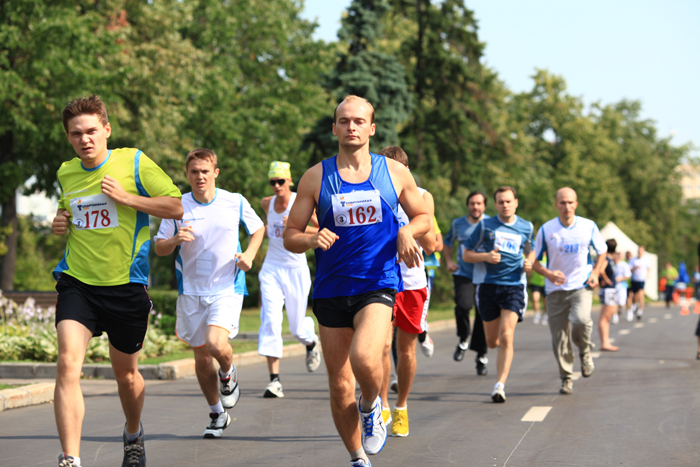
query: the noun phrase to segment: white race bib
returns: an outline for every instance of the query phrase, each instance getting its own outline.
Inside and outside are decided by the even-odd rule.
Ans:
[[[381,196],[379,190],[369,190],[365,191],[358,191],[350,193],[336,194],[332,195],[332,203],[335,225],[337,227],[351,227],[365,225],[369,225],[382,222]]]
[[[274,222],[268,226],[268,237],[273,238],[281,238],[285,227],[282,221],[276,221]]]
[[[495,235],[494,249],[498,248],[500,252],[504,252],[513,254],[520,255],[520,249],[522,240],[522,236],[505,232],[497,231],[496,230]]]
[[[76,230],[90,230],[119,227],[119,223],[116,202],[104,194],[95,195],[75,198],[70,201],[70,205],[72,214],[72,222]]]

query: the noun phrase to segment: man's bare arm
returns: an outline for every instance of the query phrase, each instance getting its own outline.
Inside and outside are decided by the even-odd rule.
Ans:
[[[607,264],[607,258],[605,253],[599,254],[595,265],[587,282],[588,286],[591,288],[595,288],[599,283],[599,277],[603,271]]]
[[[320,189],[322,173],[322,165],[318,164],[306,172],[299,182],[297,196],[287,220],[287,224],[283,234],[284,248],[293,253],[302,253],[310,249],[321,248],[326,251],[339,238],[336,234],[325,228],[315,233],[306,233],[306,229],[317,206],[317,193]]]
[[[163,196],[151,198],[127,193],[121,185],[119,181],[109,176],[105,176],[101,184],[102,192],[117,203],[124,205],[158,218],[180,220],[184,214],[184,210],[180,199],[175,197]]]
[[[422,237],[418,239],[418,242],[425,252],[425,253],[429,255],[433,253],[436,249],[436,237],[434,225],[434,222],[430,222],[430,228],[428,233]],[[433,219],[434,213],[434,199],[430,192],[425,191],[422,196],[428,209],[428,214],[430,219]]]

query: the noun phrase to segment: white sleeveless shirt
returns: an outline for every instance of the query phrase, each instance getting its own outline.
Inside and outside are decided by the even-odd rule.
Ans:
[[[400,265],[404,286],[404,290],[418,290],[427,287],[427,281],[425,269],[422,257],[422,249],[418,243],[421,252],[420,256],[421,260],[419,265],[413,268],[408,268],[404,262],[402,261]],[[398,213],[399,228],[401,228],[409,223],[410,221],[407,215],[401,206],[399,204]],[[418,188],[421,195],[426,192],[423,188]]]
[[[307,264],[306,254],[299,254],[290,252],[283,247],[283,234],[284,228],[283,217],[288,216],[296,197],[296,193],[292,192],[289,202],[285,211],[281,213],[276,213],[274,207],[276,196],[273,196],[270,201],[267,213],[267,225],[268,247],[264,263],[278,267],[291,268],[296,268]]]

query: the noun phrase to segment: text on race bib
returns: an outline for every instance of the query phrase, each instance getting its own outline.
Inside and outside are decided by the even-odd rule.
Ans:
[[[281,238],[285,227],[282,221],[274,221],[273,223],[268,225],[268,237],[273,238]]]
[[[379,190],[369,190],[365,191],[358,191],[350,193],[336,194],[332,195],[332,205],[335,224],[336,227],[352,227],[356,226],[369,225],[382,222],[381,196]]]
[[[522,236],[506,232],[496,231],[495,234],[494,249],[498,248],[501,253],[505,252],[518,255],[521,254],[520,247],[521,249]]]
[[[574,254],[579,253],[581,247],[579,242],[575,241],[568,241],[564,240],[560,245],[560,252],[567,254]]]
[[[90,230],[119,227],[118,214],[116,204],[113,200],[104,194],[95,195],[75,198],[70,201],[70,205],[72,214],[72,222],[76,230]]]

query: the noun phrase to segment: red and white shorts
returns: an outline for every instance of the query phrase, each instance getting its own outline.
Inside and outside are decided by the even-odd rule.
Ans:
[[[418,290],[406,290],[397,294],[394,309],[394,325],[405,332],[412,334],[420,334],[427,329],[427,316],[429,300],[429,295],[426,287]]]

